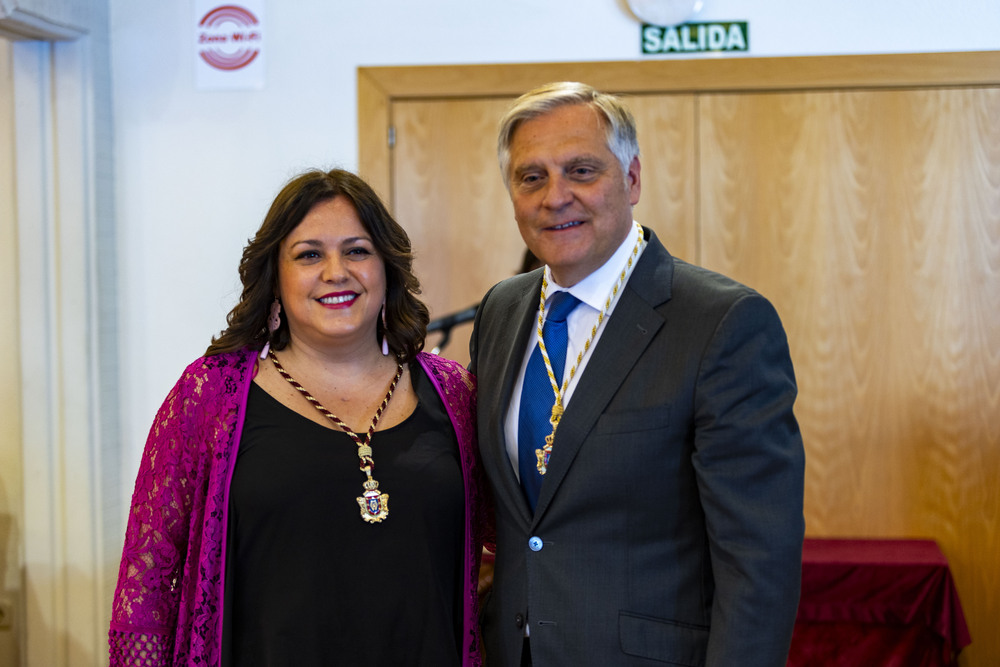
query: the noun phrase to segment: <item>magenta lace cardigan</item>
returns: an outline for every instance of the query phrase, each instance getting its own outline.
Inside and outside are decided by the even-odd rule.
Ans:
[[[219,665],[225,566],[224,562],[229,486],[244,421],[247,398],[255,367],[254,350],[203,357],[190,365],[165,399],[151,428],[138,474],[129,517],[109,633],[110,665],[136,667],[185,665],[212,666]],[[463,667],[480,666],[477,587],[481,548],[485,540],[492,540],[488,494],[478,461],[475,422],[475,380],[462,366],[433,355],[422,353],[417,358],[441,396],[457,435],[465,486],[464,620]]]

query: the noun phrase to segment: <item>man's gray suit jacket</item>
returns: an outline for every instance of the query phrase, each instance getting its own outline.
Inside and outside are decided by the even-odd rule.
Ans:
[[[497,530],[495,582],[482,610],[487,667],[518,667],[526,624],[535,667],[643,665],[734,667],[779,667],[785,664],[799,597],[803,519],[804,452],[792,407],[797,391],[785,334],[775,309],[760,294],[723,276],[672,258],[650,230],[645,230],[649,243],[625,287],[562,418],[534,514],[529,509],[506,451],[503,427],[513,388],[537,314],[541,271],[517,276],[495,286],[481,301],[471,342],[471,369],[478,377],[478,428],[483,464],[495,495]]]

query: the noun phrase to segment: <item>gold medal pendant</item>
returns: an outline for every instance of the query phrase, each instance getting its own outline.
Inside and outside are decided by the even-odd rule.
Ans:
[[[379,483],[372,477],[373,461],[371,457],[372,450],[369,444],[360,444],[358,451],[360,462],[360,469],[366,474],[367,479],[363,484],[364,492],[362,496],[356,498],[359,505],[362,519],[369,523],[378,523],[387,518],[388,514],[388,494],[379,492]]]
[[[355,498],[359,504],[362,519],[369,523],[378,523],[387,518],[389,509],[388,504],[389,496],[385,493],[380,493],[378,487],[378,482],[370,478],[363,484],[365,491],[363,496]]]
[[[550,423],[552,426],[552,431],[545,439],[545,445],[540,449],[535,450],[537,461],[536,468],[540,475],[544,476],[546,474],[549,461],[553,448],[555,433],[563,413],[563,409],[560,396],[553,406],[550,418]]]
[[[554,437],[554,433],[546,437],[546,444],[540,449],[536,449],[535,452],[537,460],[536,468],[540,475],[544,476],[546,474],[549,461],[553,449],[552,445]]]

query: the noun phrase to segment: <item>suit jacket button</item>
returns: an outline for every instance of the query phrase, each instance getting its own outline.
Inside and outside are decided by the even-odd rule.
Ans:
[[[540,537],[534,536],[528,540],[528,545],[531,550],[536,552],[541,550],[543,547],[543,541]]]
[[[524,617],[521,613],[517,613],[514,620],[515,624],[518,629],[522,629],[524,625]]]

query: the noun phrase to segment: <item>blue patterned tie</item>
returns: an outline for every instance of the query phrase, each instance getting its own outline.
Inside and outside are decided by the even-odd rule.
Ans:
[[[518,442],[519,470],[521,485],[532,509],[534,511],[543,477],[538,472],[536,450],[544,446],[546,437],[553,431],[550,419],[555,397],[540,349],[536,343],[526,369],[520,402]],[[557,383],[561,389],[567,349],[567,329],[566,318],[581,301],[564,290],[554,293],[547,309],[543,330],[543,339]]]

